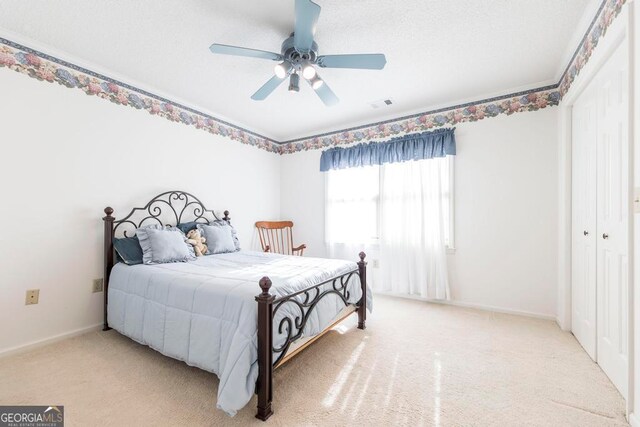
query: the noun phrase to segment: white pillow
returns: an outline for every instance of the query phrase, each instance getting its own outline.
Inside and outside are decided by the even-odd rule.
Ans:
[[[208,249],[207,254],[215,254],[235,252],[237,249],[234,240],[231,226],[227,224],[218,224],[212,225],[198,224],[197,228],[205,238]]]
[[[217,221],[213,221],[210,225],[229,226],[231,229],[232,235],[234,242],[236,250],[237,251],[241,250],[239,240],[237,236],[237,233],[235,229],[231,224],[226,221],[222,220],[215,220]]]

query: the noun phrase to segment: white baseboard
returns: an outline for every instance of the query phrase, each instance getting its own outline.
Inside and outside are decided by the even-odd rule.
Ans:
[[[571,323],[564,323],[561,319],[560,317],[556,317],[555,320],[558,325],[562,331],[569,332],[571,332]]]
[[[0,350],[0,358],[22,353],[47,345],[73,337],[100,330],[102,329],[104,323],[100,323],[91,326],[74,330],[48,338],[36,341],[23,345],[3,350]]]
[[[382,292],[375,292],[375,294],[416,300],[445,305],[449,305],[458,307],[475,309],[485,311],[500,313],[517,315],[542,319],[547,320],[551,320],[557,322],[557,319],[555,315],[550,315],[520,310],[508,309],[498,307],[466,302],[451,300],[430,300],[418,296],[392,293]]]
[[[633,427],[640,427],[640,419],[637,418],[634,413],[630,413],[629,416],[629,424]]]

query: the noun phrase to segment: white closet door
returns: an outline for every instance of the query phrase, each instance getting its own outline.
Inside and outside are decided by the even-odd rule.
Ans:
[[[597,220],[598,236],[597,251],[598,301],[597,314],[598,318],[597,361],[625,398],[627,394],[628,348],[628,232],[629,204],[628,124],[629,120],[628,105],[628,71],[626,49],[624,42],[601,69],[596,80],[598,88],[597,159]]]
[[[592,359],[596,360],[596,342],[597,338],[596,315],[596,245],[597,241],[596,218],[596,141],[597,87],[592,83],[574,104],[572,114],[572,264],[572,331],[574,335]]]

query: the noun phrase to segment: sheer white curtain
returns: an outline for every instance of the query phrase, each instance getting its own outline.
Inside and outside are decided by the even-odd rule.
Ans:
[[[379,279],[374,287],[378,291],[414,295],[429,299],[438,299],[445,300],[450,298],[447,268],[445,237],[448,233],[449,191],[449,160],[445,158],[433,159],[384,164],[381,168],[380,179],[380,206],[379,210],[380,264]]]
[[[325,238],[329,257],[337,259],[344,259],[357,261],[359,252],[364,250],[370,260],[377,255],[378,235],[379,183],[380,171],[378,165],[327,171],[326,176],[326,219]],[[368,276],[369,285],[373,287],[376,281],[376,274],[370,268]]]
[[[369,263],[368,280],[374,291],[413,295],[429,299],[449,299],[449,289],[447,271],[446,246],[449,237],[450,160],[446,158],[430,159],[327,171],[326,218],[326,239],[329,257],[355,260],[360,250],[366,250]],[[373,268],[372,260],[379,260],[379,268]]]

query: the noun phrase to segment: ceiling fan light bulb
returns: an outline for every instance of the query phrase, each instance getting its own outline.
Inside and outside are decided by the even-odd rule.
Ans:
[[[299,92],[299,75],[295,73],[290,75],[290,82],[288,90],[291,92]]]
[[[288,72],[288,68],[286,62],[284,62],[277,64],[274,68],[274,72],[277,77],[281,79],[285,78]]]
[[[316,90],[320,88],[323,84],[324,83],[322,79],[318,78],[315,78],[311,83],[313,89]]]
[[[316,75],[316,71],[314,67],[309,63],[308,63],[303,66],[303,68],[302,73],[304,78],[308,80],[309,80],[313,79]]]

